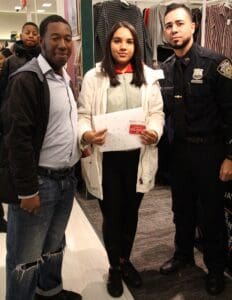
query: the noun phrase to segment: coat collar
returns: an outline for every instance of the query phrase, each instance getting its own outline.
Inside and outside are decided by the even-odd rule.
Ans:
[[[157,81],[164,78],[163,75],[163,71],[161,70],[156,70],[152,69],[146,65],[144,63],[144,73],[147,84],[152,84]],[[101,74],[101,62],[97,63],[95,68],[96,72]]]

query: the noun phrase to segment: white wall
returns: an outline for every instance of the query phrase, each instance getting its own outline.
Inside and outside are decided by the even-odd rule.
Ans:
[[[20,33],[22,25],[27,21],[27,17],[25,13],[1,13],[0,11],[0,39],[2,40],[6,40],[10,39],[10,35],[11,31],[16,31]]]
[[[49,15],[50,14],[40,14],[30,13],[25,11],[21,12],[9,11],[8,12],[4,11],[4,12],[0,10],[0,40],[9,40],[10,38],[11,31],[17,31],[20,35],[22,26],[25,22],[30,21],[34,22],[38,25],[43,18]],[[56,0],[56,5],[54,5],[54,9],[55,10],[50,13],[56,13],[62,16],[64,16],[64,1],[62,0]]]

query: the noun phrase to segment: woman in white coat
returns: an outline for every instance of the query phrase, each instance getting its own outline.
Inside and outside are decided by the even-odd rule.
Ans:
[[[108,293],[114,297],[119,297],[123,294],[122,277],[127,284],[139,288],[142,284],[141,277],[130,261],[130,256],[136,232],[139,207],[144,194],[153,188],[155,175],[157,168],[157,150],[156,146],[162,134],[164,119],[162,99],[158,83],[159,72],[151,69],[142,62],[141,51],[136,32],[133,26],[126,22],[120,22],[114,25],[107,39],[105,55],[103,61],[85,75],[79,99],[79,128],[82,148],[89,147],[91,151],[90,155],[82,159],[82,172],[88,191],[99,199],[100,206],[103,216],[103,237],[110,265],[107,286]],[[142,107],[146,117],[146,127],[140,134],[142,147],[124,151],[99,152],[99,145],[103,145],[107,137],[107,129],[95,131],[93,127],[93,116],[135,108]]]

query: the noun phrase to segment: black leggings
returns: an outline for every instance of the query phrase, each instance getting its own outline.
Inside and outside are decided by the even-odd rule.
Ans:
[[[137,174],[140,150],[134,150],[132,151],[110,152],[104,153],[103,158],[103,201],[99,200],[99,202],[103,216],[103,235],[105,246],[110,264],[110,265],[114,267],[119,265],[119,258],[129,259],[133,245],[137,227],[138,219],[138,212],[143,195],[142,193],[136,193]]]

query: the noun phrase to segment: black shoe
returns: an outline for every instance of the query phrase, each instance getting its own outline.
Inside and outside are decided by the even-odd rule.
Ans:
[[[164,275],[169,275],[167,274],[173,273],[181,269],[183,269],[187,267],[194,266],[195,266],[195,263],[193,259],[191,260],[180,260],[176,258],[172,257],[174,258],[172,258],[164,263],[160,268],[160,273]]]
[[[0,222],[0,232],[6,233],[7,231],[7,221],[5,219],[1,219]]]
[[[205,286],[207,293],[211,295],[216,295],[222,293],[225,287],[224,273],[216,273],[210,272],[207,274]]]
[[[120,268],[110,268],[109,271],[108,279],[107,284],[107,290],[109,294],[113,297],[120,297],[123,293],[122,276]]]
[[[69,300],[81,300],[82,298],[83,297],[79,294],[71,291],[63,290],[61,292],[55,295],[51,296],[44,296],[37,294],[36,294],[34,299],[37,300]]]
[[[130,261],[124,261],[124,262],[120,264],[122,273],[122,277],[126,284],[132,287],[137,288],[141,287],[142,285],[142,280],[139,273],[135,268]]]

